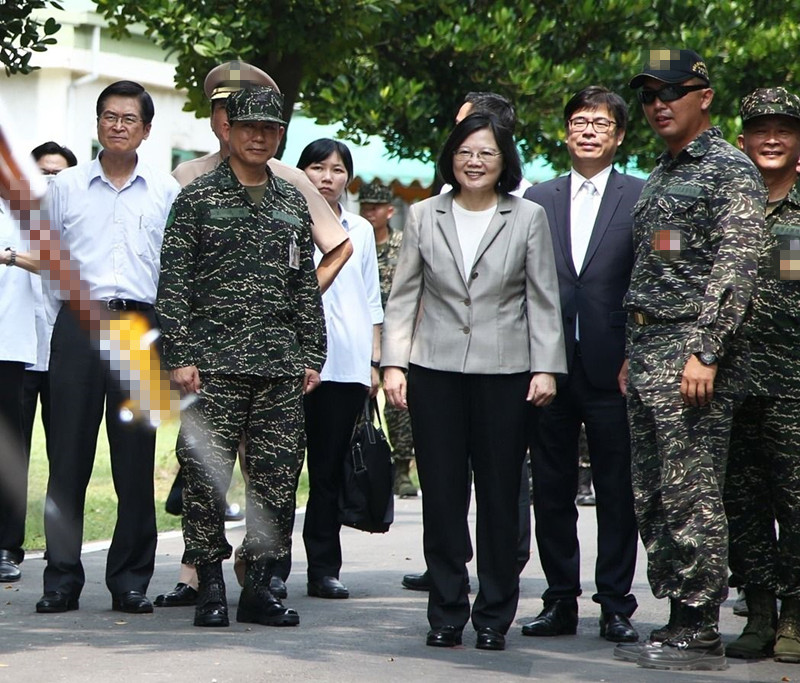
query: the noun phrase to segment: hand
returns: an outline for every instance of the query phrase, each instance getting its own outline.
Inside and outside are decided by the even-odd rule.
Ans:
[[[708,405],[713,399],[715,376],[718,368],[717,364],[705,365],[692,353],[684,366],[680,388],[681,395],[685,404],[698,407]]]
[[[182,396],[193,393],[198,393],[201,386],[199,374],[197,367],[192,365],[179,368],[170,371],[170,379],[173,384],[177,386]]]
[[[623,396],[627,396],[627,386],[628,378],[629,362],[627,357],[623,362],[618,374],[617,379],[618,385],[620,392]]]
[[[526,400],[530,402],[537,407],[542,407],[551,403],[556,394],[556,385],[555,376],[550,373],[539,372],[532,375]]]
[[[303,394],[308,394],[318,387],[321,381],[319,373],[315,370],[309,368],[305,368],[305,373],[303,381]]]
[[[377,394],[380,387],[380,372],[378,368],[371,367],[371,385],[369,393],[370,398],[374,398]]]
[[[405,374],[402,368],[396,367],[384,367],[383,380],[384,391],[387,399],[392,406],[399,409],[407,409],[407,382]]]

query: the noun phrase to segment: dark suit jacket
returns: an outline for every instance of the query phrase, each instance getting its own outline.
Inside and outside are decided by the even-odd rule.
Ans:
[[[571,372],[574,355],[576,315],[581,316],[581,351],[588,380],[598,389],[617,390],[617,376],[624,359],[626,313],[621,304],[628,288],[633,264],[632,209],[639,197],[644,181],[612,170],[599,209],[582,268],[580,274],[575,271],[571,253],[570,207],[570,174],[528,188],[523,197],[542,205],[546,211],[551,232],[558,277],[567,360]]]

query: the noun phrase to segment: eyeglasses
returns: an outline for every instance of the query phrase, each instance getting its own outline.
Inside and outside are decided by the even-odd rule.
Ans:
[[[104,125],[110,127],[118,124],[119,123],[126,127],[131,127],[143,120],[134,115],[130,114],[119,115],[112,112],[105,112],[99,117],[99,121]]]
[[[616,121],[601,117],[591,119],[584,117],[574,117],[568,121],[571,130],[577,132],[581,132],[587,129],[590,124],[596,133],[605,133],[609,131],[611,127],[616,125]]]
[[[637,96],[640,103],[645,104],[652,104],[657,97],[663,103],[679,100],[690,92],[708,88],[709,86],[705,84],[699,84],[686,86],[678,84],[669,84],[657,90],[649,89],[642,89],[638,91]]]
[[[470,160],[474,157],[478,159],[478,161],[488,164],[494,162],[496,158],[502,156],[502,152],[487,149],[474,152],[470,149],[462,148],[454,152],[454,157],[461,162],[466,162]]]

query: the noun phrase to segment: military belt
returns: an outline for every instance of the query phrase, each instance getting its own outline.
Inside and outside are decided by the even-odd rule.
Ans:
[[[676,324],[694,321],[694,318],[665,319],[652,316],[641,311],[633,311],[632,314],[634,322],[638,325],[643,326],[657,324]]]

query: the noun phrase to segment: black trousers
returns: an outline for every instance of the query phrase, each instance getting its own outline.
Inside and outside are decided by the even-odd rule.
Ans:
[[[55,323],[51,344],[50,373],[51,408],[51,438],[49,477],[44,519],[47,548],[47,565],[44,572],[44,590],[79,595],[86,580],[80,559],[86,489],[92,472],[98,433],[104,410],[114,486],[118,499],[117,520],[106,564],[106,585],[112,594],[135,590],[146,592],[153,571],[156,543],[156,532],[153,479],[155,443],[155,431],[140,424],[126,424],[119,419],[119,409],[125,396],[69,310],[63,306]],[[155,323],[154,311],[148,311],[150,322]]]
[[[307,574],[310,582],[328,576],[338,578],[342,563],[341,545],[339,536],[341,527],[338,518],[338,501],[343,479],[343,463],[349,448],[354,426],[367,396],[367,389],[363,384],[323,381],[314,391],[304,397],[309,493],[303,531],[303,537],[308,561]],[[279,567],[275,574],[288,576],[288,571]]]
[[[620,612],[630,617],[638,605],[630,590],[634,576],[637,548],[637,534],[632,491],[630,438],[624,397],[617,391],[598,389],[588,383],[579,350],[575,356],[572,370],[565,383],[560,383],[556,399],[546,408],[531,408],[531,447],[533,479],[533,504],[536,523],[535,531],[540,558],[548,583],[543,599],[546,605],[558,600],[574,600],[581,594],[580,573],[580,551],[577,530],[578,511],[575,504],[578,482],[578,441],[581,422],[585,425],[595,493],[598,534],[595,579],[597,591],[592,597],[606,612]]]
[[[470,618],[466,563],[471,553],[467,521],[470,465],[473,473],[477,509],[476,542],[479,589],[471,611],[474,628],[490,627],[506,634],[516,613],[519,594],[517,551],[520,513],[519,506],[520,480],[525,453],[527,404],[525,398],[530,379],[529,373],[505,375],[473,375],[432,370],[410,365],[408,379],[408,395],[422,495],[425,557],[432,585],[429,595],[428,618],[432,629],[447,625],[462,628]]]
[[[30,453],[33,429],[38,401],[41,407],[41,418],[45,434],[46,443],[49,444],[50,408],[49,372],[40,371],[25,371],[23,382],[22,413],[22,422],[25,439],[26,451]]]
[[[28,452],[25,448],[22,424],[22,394],[25,366],[23,362],[0,361],[0,549],[9,551],[18,563],[24,559],[23,542],[24,544],[27,495]]]

